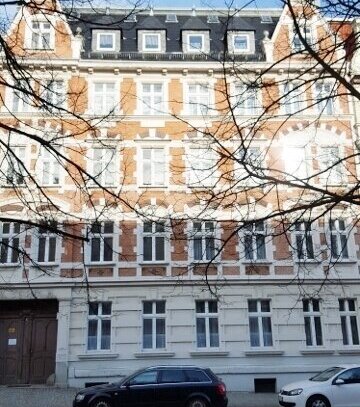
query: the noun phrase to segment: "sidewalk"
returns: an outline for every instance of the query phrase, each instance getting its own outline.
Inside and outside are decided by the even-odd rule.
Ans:
[[[74,396],[77,390],[73,388],[64,389],[60,388],[40,387],[0,387],[0,407],[71,407]],[[229,407],[278,407],[277,399],[277,395],[264,393],[259,394],[243,392],[228,392],[229,402]]]

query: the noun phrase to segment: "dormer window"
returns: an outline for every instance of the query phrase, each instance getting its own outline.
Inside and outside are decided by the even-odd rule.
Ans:
[[[146,30],[140,30],[138,34],[138,47],[140,52],[165,52],[165,30],[158,30],[154,31]]]
[[[177,15],[175,14],[168,14],[167,13],[165,22],[168,23],[176,23],[178,22]]]
[[[53,43],[53,35],[51,23],[47,21],[33,21],[31,24],[31,49],[42,50],[48,50],[54,48]]]
[[[301,35],[309,46],[313,47],[315,43],[313,36],[312,30],[310,26],[306,26],[303,24],[299,26],[299,30],[301,34]],[[304,46],[300,38],[299,34],[294,27],[293,31],[292,50],[296,52],[300,52],[304,50]]]
[[[160,51],[160,34],[144,34],[144,41],[143,46],[144,46],[143,50],[146,51]]]
[[[228,52],[237,54],[241,53],[255,53],[255,43],[254,32],[247,32],[233,31],[228,33]]]
[[[209,52],[210,43],[209,42],[209,33],[206,31],[184,31],[182,35],[183,45],[183,52],[188,53],[192,53]]]
[[[98,33],[97,36],[97,48],[98,50],[111,51],[115,51],[115,33]]]
[[[234,52],[244,52],[249,51],[249,39],[248,35],[243,34],[233,35],[233,46]]]
[[[100,52],[116,52],[120,51],[121,39],[121,31],[119,30],[94,29],[92,32],[92,50]]]

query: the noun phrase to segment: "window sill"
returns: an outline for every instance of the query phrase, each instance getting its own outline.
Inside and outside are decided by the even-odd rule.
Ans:
[[[163,351],[152,351],[146,352],[148,351],[144,351],[142,352],[134,353],[134,357],[137,358],[162,358],[173,357],[175,356],[175,352]]]
[[[78,357],[80,359],[99,360],[110,359],[115,359],[119,357],[119,354],[117,353],[112,353],[106,352],[102,353],[98,352],[99,353],[93,353],[79,354]]]
[[[53,268],[60,267],[60,262],[55,263],[51,262],[52,263],[41,262],[43,263],[38,262],[30,266],[32,268],[38,269],[46,267],[51,267]]]
[[[338,350],[337,349],[337,353],[346,355],[347,354],[351,355],[352,354],[360,354],[360,347],[359,345],[356,347],[343,348]]]
[[[321,260],[311,259],[295,259],[294,262],[299,265],[302,264],[312,264],[316,265],[321,263]]]
[[[0,263],[0,269],[5,268],[5,269],[16,268],[20,266],[20,263]]]
[[[214,350],[206,350],[200,351],[202,350],[199,350],[195,351],[189,352],[189,355],[192,357],[219,357],[228,356],[230,352],[226,351]]]
[[[332,260],[327,264],[331,265],[335,265],[340,263],[343,264],[356,264],[357,262],[358,261],[354,258],[344,259],[339,258],[339,259]]]
[[[86,263],[85,262],[85,266],[88,267],[98,267],[102,268],[111,267],[115,266],[116,262],[114,261],[109,262],[99,261],[100,262]]]
[[[320,349],[314,348],[310,348],[308,349],[301,349],[300,352],[301,354],[306,355],[311,355],[320,354],[329,355],[334,354],[335,351],[333,349],[329,349],[319,348]]]
[[[137,263],[141,266],[168,266],[170,263],[167,261],[153,261],[145,262],[147,261],[144,261]]]
[[[273,262],[269,260],[263,259],[265,260],[248,260],[242,261],[243,264],[248,265],[271,265]]]
[[[168,185],[139,185],[139,188],[146,189],[163,189],[168,188]]]
[[[261,348],[263,349],[253,350],[248,350],[244,352],[246,356],[274,356],[283,355],[284,353],[285,352],[281,350],[269,349],[265,349]]]

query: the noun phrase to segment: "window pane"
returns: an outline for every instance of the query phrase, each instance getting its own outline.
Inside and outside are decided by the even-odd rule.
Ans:
[[[347,334],[346,323],[346,318],[345,316],[341,316],[341,326],[343,339],[343,343],[344,345],[348,345],[349,343],[349,339]]]
[[[113,233],[114,225],[114,223],[112,222],[104,222],[104,233]]]
[[[11,263],[17,263],[19,260],[19,238],[13,238],[12,241],[11,261]]]
[[[202,260],[203,256],[202,249],[202,238],[200,237],[195,237],[193,241],[194,259],[195,260]]]
[[[205,313],[205,301],[196,301],[196,313]]]
[[[359,343],[359,338],[358,331],[357,320],[356,316],[350,316],[350,324],[351,328],[352,338],[353,345],[358,345]]]
[[[217,301],[208,301],[209,314],[210,313],[217,313],[218,309],[217,305]]]
[[[313,299],[312,302],[313,307],[313,311],[318,312],[320,311],[320,303],[318,299]]]
[[[101,321],[102,328],[101,335],[101,349],[110,349],[111,328],[111,321],[107,319]]]
[[[88,327],[88,350],[96,350],[97,348],[97,329],[98,327],[97,320],[89,320]]]
[[[349,311],[355,311],[355,301],[353,299],[349,299],[348,302]]]
[[[44,237],[40,237],[38,241],[39,246],[38,249],[38,262],[44,262],[45,260],[45,254],[46,238]]]
[[[147,236],[143,238],[143,251],[144,249],[143,257],[144,261],[151,261],[152,259],[152,237],[149,237]]]
[[[1,263],[7,263],[8,253],[9,248],[8,247],[9,243],[9,239],[5,238],[3,238],[1,242]]]
[[[257,312],[257,300],[248,300],[248,308],[249,312]]]
[[[94,302],[90,302],[89,305],[89,315],[98,315],[98,308],[99,304]]]
[[[260,346],[259,330],[258,319],[257,317],[250,317],[249,320],[250,338],[250,342],[251,346]]]
[[[266,300],[261,300],[261,311],[264,312],[270,312],[270,301]]]
[[[340,311],[344,311],[345,309],[344,305],[344,301],[343,299],[339,299],[339,309]]]
[[[164,314],[165,312],[165,301],[156,301],[156,313],[159,314]]]
[[[152,319],[144,319],[143,322],[143,348],[146,349],[152,348]]]
[[[340,237],[341,241],[341,251],[342,249],[341,255],[343,258],[347,258],[349,257],[348,254],[347,240],[347,236],[343,234],[342,233]]]
[[[143,304],[143,313],[146,314],[152,314],[152,307],[153,303],[150,301],[145,301]]]
[[[49,262],[53,262],[55,261],[56,253],[56,237],[49,237],[49,247],[48,260]]]
[[[207,260],[211,260],[214,258],[215,254],[215,247],[214,238],[212,237],[208,237],[205,239],[206,245],[206,258]]]
[[[245,259],[249,260],[253,260],[253,254],[252,241],[253,239],[251,235],[245,235],[244,239],[245,253]]]
[[[163,318],[157,318],[156,321],[156,348],[165,348],[165,319]]]
[[[218,322],[218,318],[209,318],[209,322],[210,338],[210,347],[219,347],[219,341]]]
[[[171,369],[167,370],[162,370],[161,375],[161,383],[178,383],[185,382],[186,380],[185,375],[183,370],[180,370]]]
[[[272,337],[271,318],[269,317],[262,317],[262,322],[263,326],[264,346],[272,346]]]
[[[102,315],[111,315],[111,302],[103,302],[102,305]]]
[[[206,337],[205,318],[197,318],[196,321],[197,341],[197,347],[206,347]]]
[[[257,235],[256,237],[257,255],[257,259],[264,259],[266,258],[265,245],[265,236],[263,235]]]
[[[312,344],[311,324],[311,322],[310,317],[305,317],[304,320],[305,329],[306,343],[307,346],[312,346],[313,342]]]
[[[100,238],[92,238],[91,241],[91,261],[100,261]]]
[[[152,233],[152,222],[144,222],[143,227],[144,234],[145,233]]]
[[[156,259],[157,261],[161,261],[165,259],[165,238],[163,237],[156,237],[155,240],[156,248],[155,246],[156,254],[155,252]]]
[[[322,330],[321,326],[320,317],[314,317],[315,328],[316,338],[316,345],[317,345],[321,346],[323,344],[322,335]]]
[[[113,259],[113,238],[111,237],[105,237],[104,240],[104,261],[112,261]]]

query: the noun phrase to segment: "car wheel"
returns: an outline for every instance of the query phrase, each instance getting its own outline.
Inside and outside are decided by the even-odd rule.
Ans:
[[[330,407],[330,404],[328,400],[324,397],[320,395],[316,396],[313,396],[309,398],[306,404],[306,407]]]
[[[112,406],[111,402],[105,399],[97,399],[91,403],[91,407],[112,407]]]
[[[198,397],[192,399],[188,402],[187,407],[208,407],[208,405],[206,401],[202,398]]]

